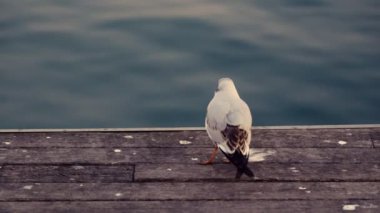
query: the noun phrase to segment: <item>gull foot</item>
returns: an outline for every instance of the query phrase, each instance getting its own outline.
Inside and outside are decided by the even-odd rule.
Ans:
[[[209,165],[213,164],[213,162],[208,160],[209,161],[205,161],[198,163],[201,165]]]

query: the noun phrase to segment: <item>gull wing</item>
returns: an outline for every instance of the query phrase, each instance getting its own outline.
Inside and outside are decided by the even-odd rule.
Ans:
[[[249,134],[247,130],[243,129],[238,126],[227,124],[226,128],[222,131],[221,132],[224,138],[229,149],[233,152],[237,150],[239,150],[244,155],[249,152],[248,151],[249,147],[249,143],[248,138],[249,138]]]

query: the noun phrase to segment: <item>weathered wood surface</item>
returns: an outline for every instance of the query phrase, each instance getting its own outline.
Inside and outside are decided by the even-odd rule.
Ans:
[[[62,165],[53,164],[55,165],[32,164],[24,165],[7,164],[2,166],[0,176],[0,183],[26,183],[30,182],[49,183],[61,183],[80,182],[121,183],[134,181],[138,182],[157,181],[233,181],[234,176],[231,176],[232,165],[218,164],[211,166],[204,166],[181,164],[138,164],[135,168],[130,165],[121,164],[113,165],[90,165],[84,164]],[[242,180],[249,181],[297,181],[299,182],[310,181],[380,181],[380,163],[366,163],[360,164],[340,163],[336,164],[314,163],[309,164],[275,163],[251,163],[250,166],[255,172],[256,177],[253,179],[243,177]]]
[[[284,199],[291,200],[326,199],[326,200],[339,199],[377,199],[380,192],[380,183],[368,182],[304,182],[300,183],[286,182],[168,182],[146,182],[142,183],[132,183],[128,184],[122,183],[40,183],[36,184],[14,183],[0,184],[2,191],[0,195],[0,201],[87,201],[136,200],[269,200],[280,200]]]
[[[176,147],[183,147],[178,140],[186,140],[194,142],[185,146],[188,147],[210,147],[210,141],[205,131],[167,131],[165,132],[75,132],[21,133],[0,133],[0,142],[12,141],[8,144],[0,143],[0,147],[6,148],[43,147],[61,148],[78,147],[86,148],[123,147],[145,147],[149,148]],[[349,148],[356,147],[368,148],[373,147],[373,139],[380,139],[380,135],[378,128],[372,128],[362,129],[292,129],[286,130],[282,129],[278,130],[268,129],[255,129],[252,131],[253,137],[252,141],[254,148],[319,148],[323,147],[328,148],[345,147]],[[344,146],[340,145],[338,141],[343,141],[347,142]]]
[[[248,181],[280,181],[307,182],[336,181],[340,182],[349,181],[372,181],[376,182],[380,181],[380,163],[365,163],[361,164],[339,163],[306,163],[302,164],[286,163],[260,163],[251,163],[249,167],[254,170],[256,178],[252,179],[243,176],[241,180]],[[231,171],[234,167],[231,165],[218,164],[211,166],[200,167],[196,165],[168,164],[138,164],[135,169],[135,181],[172,181],[176,180],[185,181],[233,181],[234,176],[231,176]]]
[[[69,165],[35,165],[27,164],[29,165],[22,164],[24,165],[3,165],[0,171],[0,183],[26,183],[30,182],[47,183],[58,183],[81,182],[79,183],[93,182],[112,183],[129,182],[133,181],[134,166],[130,165],[81,165],[77,164]]]
[[[254,179],[243,177],[239,182],[234,179],[235,169],[232,165],[223,163],[222,156],[219,152],[215,165],[205,166],[197,164],[202,160],[207,159],[213,147],[205,131],[187,131],[117,132],[34,132],[0,133],[0,212],[27,212],[31,209],[35,212],[230,212],[338,212],[353,209],[359,212],[380,212],[380,127],[367,128],[291,129],[253,129],[252,146],[250,164],[256,175]]]
[[[39,164],[45,163],[64,164],[73,164],[77,163],[88,164],[100,164],[137,163],[171,163],[194,164],[209,157],[213,148],[187,148],[182,148],[86,148],[51,148],[47,149],[41,148],[34,148],[14,149],[0,148],[0,161],[5,164],[26,164],[30,163]],[[341,149],[331,148],[306,148],[302,149],[296,148],[266,148],[262,149],[254,149],[253,153],[274,153],[266,155],[265,162],[288,163],[337,163],[341,162],[356,163],[374,163],[379,162],[379,150],[371,148],[367,149],[339,148]],[[223,155],[219,153],[219,159]],[[120,152],[115,152],[115,150],[120,150]]]
[[[378,209],[378,204],[380,201],[366,200],[279,200],[268,200],[238,201],[228,201],[224,200],[220,201],[180,201],[176,200],[174,201],[75,201],[27,202],[8,202],[0,203],[0,212],[25,212],[25,209],[29,210],[33,209],[33,213],[42,213],[51,212],[64,213],[68,212],[73,213],[78,213],[89,212],[93,213],[116,212],[133,212],[137,213],[148,212],[183,212],[188,213],[201,212],[210,213],[228,212],[251,213],[253,212],[258,213],[279,212],[284,213],[305,212],[332,213],[342,212],[343,207],[355,207],[356,212],[371,212],[376,213]]]

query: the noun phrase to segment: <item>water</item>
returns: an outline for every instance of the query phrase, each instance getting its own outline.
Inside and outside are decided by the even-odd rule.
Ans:
[[[0,128],[62,128],[203,126],[206,107],[213,94],[218,78],[228,76],[233,78],[241,95],[252,108],[255,125],[287,125],[380,123],[380,47],[380,3],[376,0],[320,0],[246,1],[168,0],[162,1],[80,0],[60,1],[46,0],[0,1]]]

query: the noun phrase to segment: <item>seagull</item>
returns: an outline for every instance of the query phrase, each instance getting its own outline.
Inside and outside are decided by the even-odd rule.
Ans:
[[[230,78],[221,78],[218,82],[218,87],[214,95],[207,108],[207,113],[205,121],[205,126],[208,134],[215,146],[209,160],[201,163],[202,165],[212,164],[218,150],[219,148],[225,156],[237,167],[235,178],[239,180],[243,173],[250,177],[254,176],[253,172],[248,167],[249,150],[251,138],[251,134],[252,118],[250,110],[248,106],[240,97],[233,82]]]

